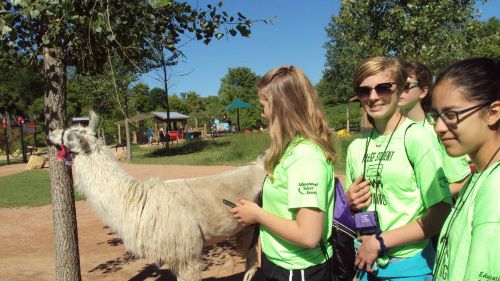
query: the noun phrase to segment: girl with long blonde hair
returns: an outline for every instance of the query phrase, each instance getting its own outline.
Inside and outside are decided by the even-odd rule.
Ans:
[[[263,193],[262,208],[253,202],[241,199],[237,207],[232,209],[235,218],[244,224],[259,223],[262,247],[262,272],[267,280],[329,280],[331,271],[328,261],[334,251],[327,239],[331,235],[334,200],[334,163],[338,155],[338,146],[335,137],[331,134],[324,114],[320,107],[319,99],[310,81],[299,68],[291,66],[284,66],[270,71],[263,76],[258,84],[259,100],[263,107],[263,116],[269,123],[269,131],[271,143],[266,155],[265,166],[268,176],[263,185]]]

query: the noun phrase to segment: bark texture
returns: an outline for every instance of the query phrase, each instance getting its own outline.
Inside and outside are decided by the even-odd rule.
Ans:
[[[52,199],[55,248],[56,270],[56,280],[61,281],[81,281],[76,214],[73,184],[71,173],[71,168],[65,165],[64,161],[58,161],[56,155],[57,152],[55,146],[49,144],[48,148],[50,171]],[[66,119],[65,109],[66,107],[66,76],[63,52],[60,47],[43,47],[45,90],[45,107],[44,111],[47,130],[61,129],[65,127]]]

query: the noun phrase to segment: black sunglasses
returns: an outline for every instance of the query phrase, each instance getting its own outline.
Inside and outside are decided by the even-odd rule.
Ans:
[[[382,83],[378,84],[373,88],[366,86],[355,87],[355,91],[357,95],[360,100],[364,100],[368,99],[370,95],[372,90],[375,89],[375,91],[380,98],[385,98],[391,95],[394,91],[393,86],[397,83],[393,82],[385,82],[387,83]]]

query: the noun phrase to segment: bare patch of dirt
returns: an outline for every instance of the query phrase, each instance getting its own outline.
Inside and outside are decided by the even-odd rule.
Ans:
[[[48,280],[55,280],[55,262],[52,213],[52,205],[38,207],[8,208],[0,208],[0,281]],[[172,281],[176,279],[165,266],[158,268],[145,260],[136,258],[126,251],[120,238],[110,231],[100,220],[86,202],[80,201],[76,203],[81,270],[82,280],[165,280]],[[204,249],[204,261],[202,277],[206,280],[234,281],[243,279],[244,259],[233,251],[234,242],[229,240]],[[126,171],[137,178],[144,179],[155,176],[163,179],[188,178],[213,174],[235,168],[231,166],[194,166],[172,165],[134,165],[121,163]],[[25,164],[0,166],[0,177],[24,170]],[[253,280],[260,280],[259,275]]]

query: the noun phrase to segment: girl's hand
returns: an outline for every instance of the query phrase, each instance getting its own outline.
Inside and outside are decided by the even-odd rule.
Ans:
[[[375,235],[368,236],[362,236],[357,239],[361,242],[361,245],[357,252],[357,256],[355,261],[355,265],[360,269],[369,272],[373,272],[372,266],[378,257],[381,250],[379,241],[375,237]]]
[[[254,202],[242,199],[238,199],[238,206],[234,208],[231,209],[231,213],[233,213],[233,217],[241,223],[248,225],[258,223],[258,216],[262,209],[255,203]]]
[[[353,182],[346,193],[346,197],[351,210],[356,211],[362,210],[364,208],[368,207],[371,203],[371,192],[369,187],[370,181],[368,180],[363,180],[363,176],[361,175]]]

